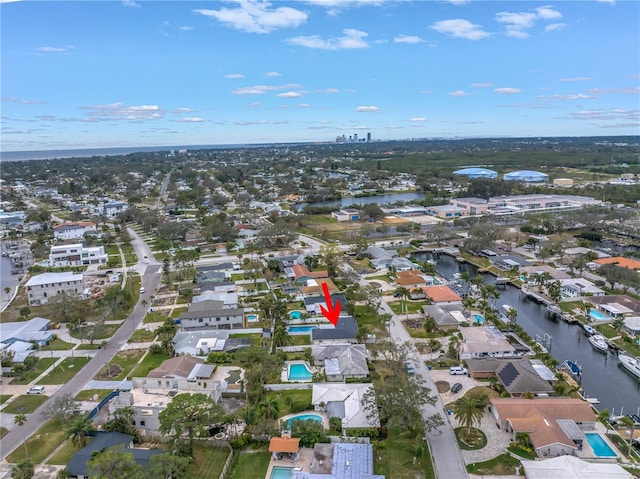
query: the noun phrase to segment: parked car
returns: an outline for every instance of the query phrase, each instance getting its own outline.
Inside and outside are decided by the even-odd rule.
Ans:
[[[455,383],[451,388],[451,392],[454,393],[455,393],[459,392],[462,388],[462,384],[460,383]]]
[[[454,367],[450,367],[450,374],[453,375],[466,375],[467,373],[467,369],[463,367],[457,366],[452,366]]]
[[[43,394],[45,390],[45,387],[43,386],[36,386],[32,387],[27,390],[27,394]]]
[[[145,289],[146,288],[142,287],[140,289],[140,294],[144,294],[145,293]]]
[[[415,374],[415,370],[414,366],[411,362],[407,361],[406,363],[405,361],[405,366],[407,373],[411,375]]]

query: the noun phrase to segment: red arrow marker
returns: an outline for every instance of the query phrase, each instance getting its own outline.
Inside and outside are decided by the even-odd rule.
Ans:
[[[327,305],[326,309],[322,304],[320,307],[322,313],[335,327],[337,324],[341,308],[340,301],[336,301],[335,309],[332,303],[330,293],[329,293],[327,284],[325,281],[322,285],[325,298]]]

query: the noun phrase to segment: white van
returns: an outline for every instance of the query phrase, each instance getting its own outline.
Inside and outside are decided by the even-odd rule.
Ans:
[[[459,366],[452,366],[454,367],[450,367],[450,375],[466,375],[467,373],[467,369]]]

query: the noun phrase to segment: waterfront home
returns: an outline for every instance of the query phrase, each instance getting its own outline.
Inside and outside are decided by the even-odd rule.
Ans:
[[[587,402],[580,399],[568,398],[538,398],[534,399],[514,398],[491,398],[490,403],[490,409],[499,427],[513,434],[514,441],[517,433],[528,433],[535,453],[539,457],[553,457],[563,455],[575,455],[585,441],[585,432],[594,431],[597,419],[591,405]]]
[[[434,304],[450,304],[461,303],[462,299],[459,295],[455,293],[452,289],[445,285],[436,285],[432,286],[427,286],[422,289],[426,295],[427,299],[431,300]]]
[[[602,258],[595,260],[596,265],[601,266],[609,264],[613,264],[617,266],[627,268],[636,271],[640,271],[640,261],[625,257],[619,256],[615,256],[617,257]]]
[[[463,313],[464,309],[462,305],[458,303],[452,304],[428,305],[422,306],[422,311],[425,316],[432,318],[435,322],[438,329],[442,331],[446,331],[458,329],[463,322],[468,321]]]
[[[588,280],[583,278],[568,278],[560,280],[561,284],[560,292],[565,296],[571,297],[592,296],[605,296],[605,291],[595,285],[595,284]]]
[[[347,221],[359,221],[362,215],[361,211],[353,208],[347,208],[331,213],[331,216],[338,221],[342,222]]]
[[[606,295],[604,296],[596,296],[588,298],[589,303],[593,304],[597,310],[612,319],[621,318],[640,314],[640,300],[624,295]]]
[[[36,317],[26,321],[0,323],[0,350],[4,351],[12,355],[12,362],[17,363],[21,363],[32,353],[39,347],[45,346],[54,336],[54,331],[49,329],[50,320],[40,317]]]
[[[459,346],[458,355],[459,359],[464,360],[474,358],[497,357],[514,357],[519,356],[518,350],[507,340],[505,334],[492,326],[482,326],[478,327],[461,327],[460,330],[463,339]]]

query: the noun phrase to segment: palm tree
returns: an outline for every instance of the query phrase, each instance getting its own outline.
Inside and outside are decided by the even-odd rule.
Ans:
[[[629,429],[628,434],[629,432],[629,437],[627,446],[627,455],[631,455],[631,445],[633,438],[635,427],[634,421],[629,417],[627,416],[623,416],[619,421],[621,424]]]
[[[260,404],[258,408],[261,414],[267,419],[274,419],[278,417],[280,410],[279,404],[277,399],[270,397],[266,397]]]
[[[396,290],[394,294],[395,295],[401,298],[403,302],[402,307],[403,305],[403,309],[407,314],[408,316],[408,311],[406,303],[406,299],[410,296],[410,293],[408,289],[404,287],[400,286]]]
[[[274,328],[272,342],[272,353],[275,353],[277,347],[284,346],[291,343],[292,339],[288,331],[285,323],[281,321],[277,321]]]
[[[471,296],[468,296],[462,300],[462,305],[467,315],[469,314],[472,308],[476,305],[477,300],[478,299]]]
[[[470,396],[468,395],[459,399],[455,402],[453,411],[455,417],[463,427],[466,427],[466,434],[468,438],[471,433],[471,428],[475,425],[479,425],[484,414],[484,410],[486,403],[487,397]]]
[[[469,270],[466,270],[461,273],[459,277],[462,282],[463,280],[464,291],[467,291],[469,283],[471,279],[471,276]]]
[[[94,429],[91,421],[87,416],[79,415],[75,415],[71,420],[66,430],[73,445],[77,447],[83,447],[87,444],[89,435]]]
[[[14,416],[14,423],[20,427],[24,426],[27,420],[27,416],[23,413],[19,413]],[[23,443],[25,451],[25,457],[28,458],[28,451],[27,447],[26,434],[24,438],[23,436]]]
[[[508,320],[508,322],[512,324],[516,323],[518,311],[513,307],[509,306],[508,310],[507,308],[506,316]]]

